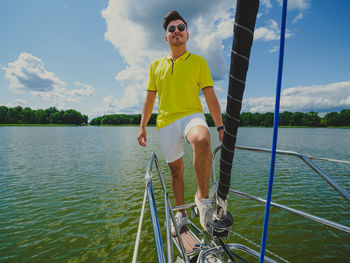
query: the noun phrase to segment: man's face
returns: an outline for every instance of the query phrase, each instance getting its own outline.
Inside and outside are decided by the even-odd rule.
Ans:
[[[180,31],[178,27],[180,24],[184,24],[185,23],[181,20],[174,20],[170,22],[167,28],[166,35],[166,40],[170,46],[178,46],[186,44],[187,41],[189,37],[189,35],[186,27],[183,31]],[[173,32],[169,32],[169,27],[172,27],[170,26],[175,26],[175,31]]]

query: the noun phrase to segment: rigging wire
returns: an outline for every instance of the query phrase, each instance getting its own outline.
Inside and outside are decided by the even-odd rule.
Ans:
[[[271,199],[273,183],[274,172],[275,166],[275,162],[277,143],[278,130],[279,118],[280,98],[282,77],[283,63],[284,52],[285,32],[286,16],[287,4],[287,0],[283,0],[282,15],[281,29],[280,38],[280,43],[279,60],[278,73],[276,93],[275,104],[274,122],[273,129],[273,137],[271,157],[270,171],[268,184],[268,188],[266,202],[264,221],[263,231],[261,243],[260,259],[259,262],[262,263],[264,262],[266,243],[268,227],[270,209],[271,203]]]

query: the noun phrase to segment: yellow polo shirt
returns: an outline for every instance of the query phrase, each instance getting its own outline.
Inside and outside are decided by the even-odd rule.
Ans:
[[[207,64],[204,58],[186,51],[181,57],[179,57],[175,62],[170,55],[158,59],[153,62],[150,67],[147,86],[147,91],[154,91],[158,92],[159,103],[158,108],[159,113],[157,119],[157,129],[163,128],[176,120],[194,113],[199,113],[203,111],[199,95],[200,90],[206,87],[213,87],[213,81]]]

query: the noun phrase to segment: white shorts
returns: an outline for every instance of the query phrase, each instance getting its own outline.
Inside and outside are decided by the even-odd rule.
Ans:
[[[203,113],[196,113],[189,115],[177,120],[170,124],[158,130],[160,141],[167,163],[170,163],[176,161],[184,155],[184,149],[183,142],[191,128],[198,126],[203,126],[209,129],[207,124]]]

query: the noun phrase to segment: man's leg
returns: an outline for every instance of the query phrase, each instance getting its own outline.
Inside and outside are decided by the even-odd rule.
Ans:
[[[184,205],[184,187],[185,189],[184,182],[184,166],[183,159],[182,157],[174,162],[168,163],[171,173],[171,179],[172,187],[176,204],[176,206],[183,205]],[[179,210],[181,211],[184,217],[186,215],[185,210]]]
[[[187,140],[191,145],[193,149],[193,164],[195,171],[197,180],[198,190],[198,199],[201,200],[204,198],[208,198],[209,194],[209,183],[211,167],[212,160],[212,156],[210,146],[210,134],[208,128],[203,126],[196,126],[191,128],[187,135]]]

